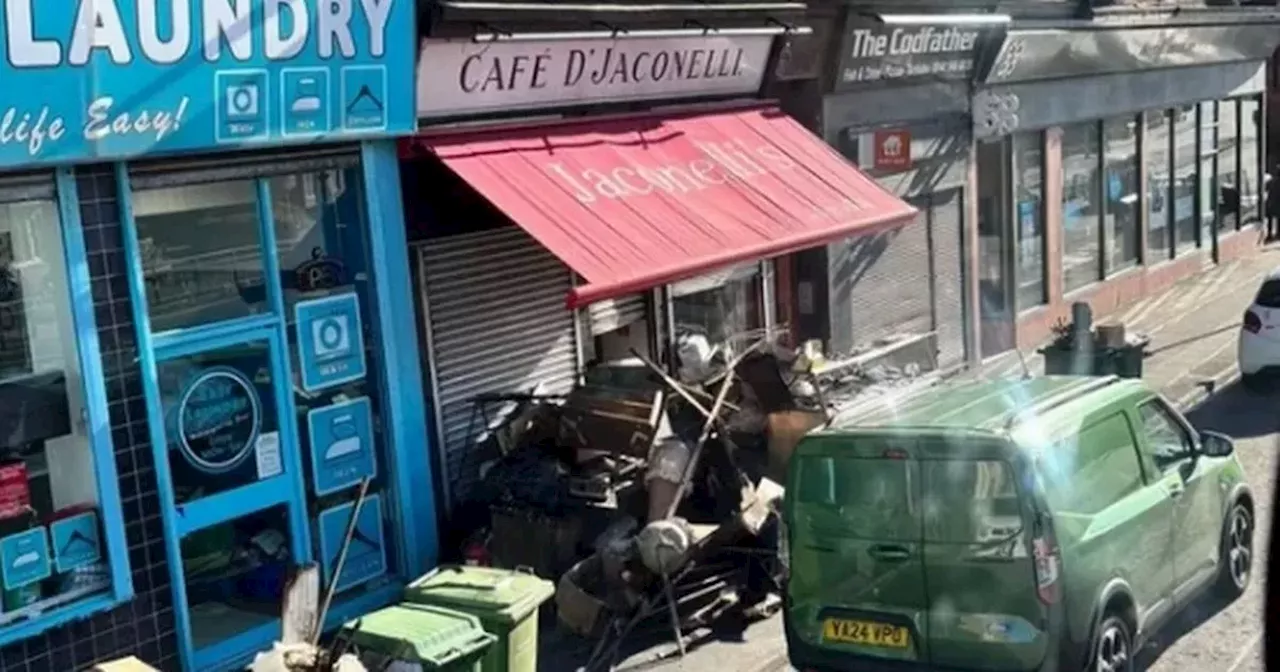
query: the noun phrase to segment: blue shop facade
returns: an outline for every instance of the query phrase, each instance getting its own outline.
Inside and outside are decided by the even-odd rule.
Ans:
[[[6,2],[0,102],[0,668],[7,672],[72,671],[131,654],[162,670],[239,669],[280,634],[280,593],[292,565],[317,561],[327,580],[360,485],[370,483],[327,623],[330,627],[395,600],[405,580],[435,565],[437,539],[420,367],[394,138],[416,129],[412,82],[418,43],[411,0],[95,2],[53,3]]]

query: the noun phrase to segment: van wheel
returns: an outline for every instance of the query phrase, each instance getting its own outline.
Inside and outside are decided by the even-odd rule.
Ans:
[[[1099,626],[1093,647],[1094,655],[1092,664],[1088,672],[1133,672],[1134,668],[1132,637],[1129,627],[1123,619],[1115,615],[1108,615]]]
[[[1220,572],[1218,584],[1218,592],[1223,598],[1234,599],[1244,593],[1248,586],[1252,575],[1253,545],[1253,518],[1248,508],[1239,502],[1235,502],[1223,526],[1220,559]]]

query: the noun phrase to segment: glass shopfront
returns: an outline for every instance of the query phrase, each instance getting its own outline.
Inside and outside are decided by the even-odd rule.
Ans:
[[[385,414],[387,385],[367,202],[359,156],[355,154],[312,160],[304,170],[291,162],[245,166],[239,178],[209,169],[166,170],[152,165],[119,175],[122,191],[131,195],[125,245],[131,256],[135,311],[144,348],[143,365],[155,372],[147,390],[162,502],[167,508],[179,639],[187,645],[189,669],[221,667],[269,645],[279,632],[280,600],[292,566],[317,561],[328,585],[362,484],[369,481],[337,585],[336,613],[357,614],[394,598],[413,567],[403,547],[401,521],[410,521],[403,484],[393,478],[397,460]]]
[[[1101,231],[1100,153],[1101,143],[1099,124],[1094,121],[1065,127],[1062,136],[1062,236],[1061,255],[1064,293],[1069,293],[1100,280],[1102,276]]]
[[[131,595],[112,444],[108,424],[92,310],[85,311],[75,296],[89,292],[83,243],[74,210],[59,206],[76,202],[71,180],[59,180],[65,188],[56,194],[51,174],[43,187],[7,189],[0,181],[0,644],[25,637],[56,624],[102,610]],[[60,213],[72,213],[69,222]]]
[[[1040,131],[1013,135],[1013,182],[1015,198],[1016,265],[1017,290],[1016,294],[1017,310],[1021,311],[1047,303],[1046,269],[1045,258],[1046,251],[1043,190],[1044,184],[1044,135]]]
[[[1260,146],[1260,101],[1256,98],[1204,102],[1178,109],[1149,111],[1145,114],[1149,203],[1148,254],[1151,261],[1166,259],[1197,249],[1216,250],[1216,237],[1258,221],[1261,215],[1263,186]]]

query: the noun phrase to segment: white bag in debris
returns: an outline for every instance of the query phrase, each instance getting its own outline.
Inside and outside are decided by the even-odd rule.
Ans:
[[[683,480],[684,472],[691,458],[691,451],[690,446],[680,439],[675,437],[670,437],[656,442],[651,449],[645,478],[646,482],[657,480],[678,484]]]
[[[706,336],[699,334],[686,334],[679,337],[677,345],[677,352],[680,365],[678,373],[683,381],[691,383],[700,383],[709,379],[715,372],[710,364],[715,352]]]
[[[270,651],[259,652],[252,663],[246,669],[252,672],[307,672],[316,668],[321,652],[315,647],[307,643],[287,644],[276,642]],[[332,668],[334,672],[367,672],[367,668],[352,654],[343,654]]]

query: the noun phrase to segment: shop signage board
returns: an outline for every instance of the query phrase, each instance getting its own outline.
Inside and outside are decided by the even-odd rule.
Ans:
[[[890,82],[903,83],[934,80],[966,80],[973,70],[975,52],[988,28],[970,25],[895,25],[871,21],[855,16],[846,27],[835,85],[837,93],[875,82]]]
[[[1005,36],[988,71],[978,78],[988,84],[997,84],[1026,81],[1244,61],[1259,61],[1269,58],[1280,43],[1280,34],[1274,22],[1211,26],[1141,27],[1100,30],[1066,30],[1044,29],[1012,31]]]
[[[414,1],[410,0],[177,0],[160,3],[150,0],[81,0],[69,3],[8,0],[0,32],[5,58],[0,64],[0,167],[110,159],[157,153],[394,134],[412,133],[416,125],[408,89],[390,83],[412,81],[417,47]]]
[[[207,474],[223,474],[240,466],[257,448],[262,419],[262,404],[253,382],[237,369],[220,366],[203,370],[187,384],[179,398],[173,421],[172,435],[184,459],[193,467]]]
[[[18,588],[46,579],[51,575],[52,565],[48,545],[48,538],[46,528],[41,526],[0,539],[0,576],[7,591]]]
[[[361,507],[353,535],[336,589],[340,592],[383,575],[387,572],[386,551],[383,532],[381,500],[379,495],[368,496]],[[328,585],[342,547],[354,503],[346,503],[321,512],[318,519],[320,548],[324,583]]]
[[[98,562],[102,556],[98,522],[96,513],[92,511],[82,513],[55,521],[50,526],[54,560],[57,571],[61,573]]]
[[[365,477],[376,476],[376,460],[373,442],[373,417],[371,401],[366,396],[310,410],[307,414],[312,470],[312,481],[315,494],[323,496],[357,484]]]
[[[879,130],[874,132],[874,169],[881,170],[899,171],[909,169],[912,164],[910,131],[906,129],[896,129],[892,130]]]
[[[644,38],[590,39],[543,41],[477,42],[470,39],[425,41],[419,61],[417,84],[417,108],[420,119],[642,100],[755,94],[759,91],[774,38],[770,35],[730,36],[709,35]]]
[[[358,296],[353,293],[299,302],[295,305],[295,321],[298,337],[298,348],[303,389],[310,393],[364,378],[366,374],[365,353]]]

